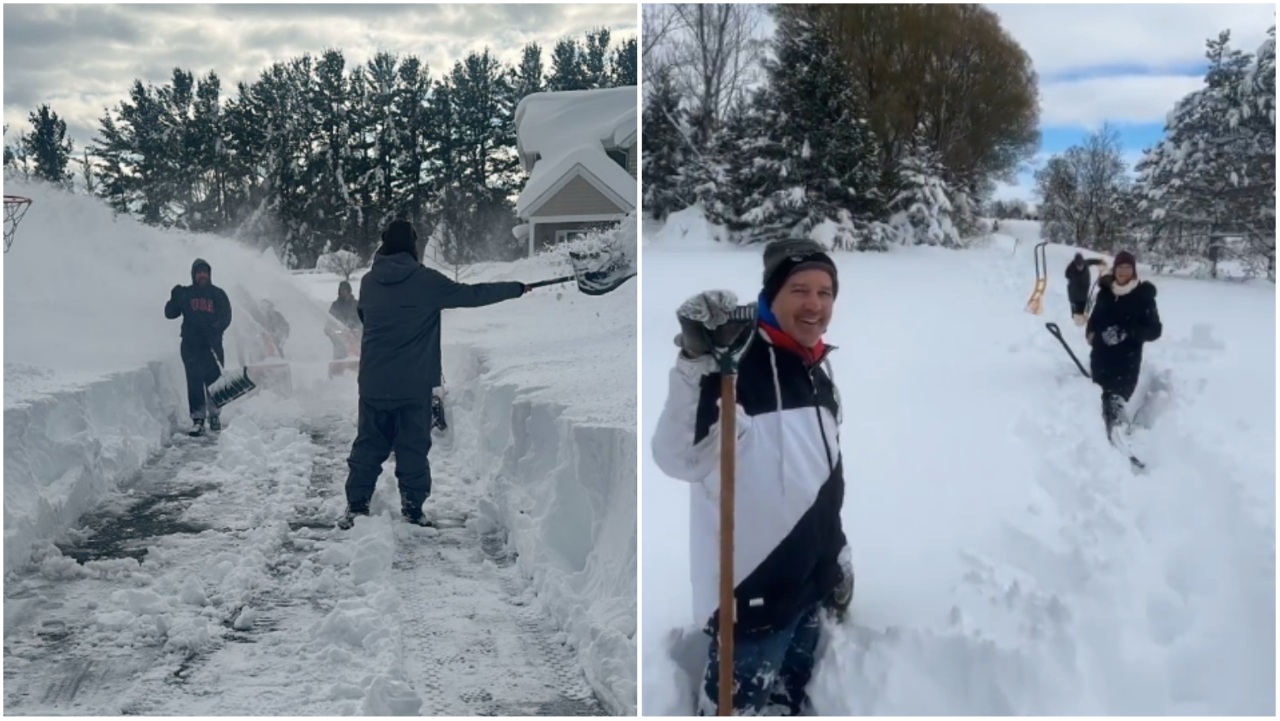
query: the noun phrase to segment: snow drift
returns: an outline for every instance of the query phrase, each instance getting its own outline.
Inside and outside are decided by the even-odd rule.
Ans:
[[[174,284],[190,284],[190,267],[197,256],[210,261],[214,282],[229,293],[234,317],[224,343],[229,366],[262,359],[261,331],[245,304],[269,298],[293,326],[286,348],[296,389],[325,378],[331,345],[322,332],[326,312],[291,283],[291,275],[274,258],[217,237],[160,230],[114,213],[99,201],[42,186],[8,182],[5,189],[34,199],[10,251],[4,255],[5,393],[4,523],[6,573],[23,560],[35,541],[59,533],[157,451],[187,414],[185,380],[178,352],[180,321],[164,319],[163,307]]]

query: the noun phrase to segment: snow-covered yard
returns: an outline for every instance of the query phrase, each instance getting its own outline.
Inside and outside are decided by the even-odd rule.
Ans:
[[[1081,359],[1088,359],[1083,334],[1071,321],[1061,274],[1074,249],[1050,246],[1044,316],[1023,310],[1034,281],[1031,242],[1000,234],[984,249],[895,248],[887,253],[837,253],[841,289],[827,341],[840,348],[830,356],[845,408],[841,439],[847,488],[843,515],[858,578],[850,622],[827,631],[810,691],[822,715],[1275,714],[1275,289],[1268,283],[1239,284],[1156,277],[1165,337],[1146,348],[1143,385],[1135,399],[1146,398],[1153,423],[1135,434],[1134,447],[1150,471],[1140,477],[1104,438],[1098,390],[1083,378],[1043,324],[1056,321]],[[688,484],[664,478],[648,450],[674,358],[675,310],[686,297],[709,288],[733,289],[743,303],[756,297],[762,272],[759,249],[720,245],[695,209],[645,229],[643,284],[643,707],[647,715],[689,715],[707,644],[690,612]]]
[[[119,218],[93,200],[27,187],[6,189],[36,198],[5,265],[5,707],[6,713],[336,715],[361,714],[629,714],[636,709],[635,282],[603,297],[582,297],[570,283],[490,308],[446,312],[444,322],[448,431],[437,435],[431,456],[434,485],[426,510],[440,527],[422,530],[400,522],[391,462],[380,481],[371,516],[344,533],[332,526],[344,507],[345,456],[355,431],[355,377],[327,378],[331,347],[322,330],[339,278],[323,274],[292,275],[273,260],[215,238],[167,233]],[[174,433],[187,415],[176,322],[161,314],[171,286],[186,283],[195,257],[210,261],[214,283],[271,300],[290,322],[291,396],[265,392],[227,407],[220,438],[195,440]],[[477,267],[469,281],[534,280],[564,274],[549,258]],[[252,344],[234,332],[249,317],[238,309],[226,347],[230,365]]]

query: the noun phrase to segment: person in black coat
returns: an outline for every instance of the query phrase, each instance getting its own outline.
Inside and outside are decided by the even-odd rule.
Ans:
[[[425,523],[422,508],[432,489],[428,456],[431,444],[432,390],[441,384],[441,310],[480,307],[520,297],[530,289],[521,282],[461,284],[420,263],[417,252],[417,235],[411,224],[403,219],[390,222],[370,271],[362,277],[357,313],[363,328],[357,384],[359,397],[357,435],[348,458],[349,473],[345,486],[348,508],[338,527],[351,528],[357,515],[366,515],[383,464],[394,451],[403,518],[414,524]]]
[[[1127,251],[1116,255],[1113,273],[1099,278],[1099,287],[1093,311],[1087,322],[1086,337],[1091,347],[1090,362],[1093,381],[1101,387],[1104,419],[1109,439],[1120,417],[1122,408],[1130,399],[1136,388],[1140,373],[1144,343],[1156,341],[1162,336],[1162,325],[1156,302],[1157,292],[1155,284],[1137,279],[1135,257]]]
[[[1085,325],[1085,313],[1091,282],[1090,267],[1095,266],[1105,266],[1105,261],[1098,259],[1085,259],[1081,253],[1076,253],[1074,260],[1066,267],[1065,276],[1067,283],[1067,291],[1073,319],[1078,325]]]
[[[191,267],[192,286],[174,285],[164,311],[167,320],[182,317],[180,353],[184,366],[187,383],[189,410],[194,426],[191,435],[203,434],[206,417],[211,430],[221,431],[218,408],[209,401],[208,388],[221,374],[220,364],[225,364],[223,337],[232,320],[232,310],[227,294],[220,288],[212,284],[210,264],[202,259],[196,259]]]
[[[329,314],[352,330],[356,330],[360,328],[361,323],[357,313],[357,301],[353,294],[351,284],[344,280],[339,285],[337,299],[333,301],[329,309]]]

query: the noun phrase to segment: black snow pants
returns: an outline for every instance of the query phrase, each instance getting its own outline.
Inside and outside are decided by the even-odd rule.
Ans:
[[[369,401],[362,398],[359,403],[357,436],[348,459],[349,473],[345,488],[349,507],[366,509],[372,497],[384,462],[394,452],[402,508],[420,511],[430,493],[431,480],[428,456],[431,445],[432,412],[430,398],[419,401]]]
[[[1140,350],[1125,349],[1111,352],[1095,349],[1090,358],[1091,374],[1095,383],[1101,388],[1102,410],[1105,424],[1109,436],[1115,424],[1119,421],[1123,407],[1132,397],[1136,389],[1140,376],[1142,355]]]
[[[208,386],[216,381],[220,375],[219,363],[225,364],[225,356],[221,340],[211,342],[204,338],[184,339],[180,346],[180,355],[183,362],[187,384],[189,409],[192,420],[200,420],[217,415],[217,408],[209,401]],[[217,362],[213,359],[216,352]]]
[[[1087,305],[1087,297],[1078,299],[1073,297],[1069,299],[1072,315],[1083,315]]]

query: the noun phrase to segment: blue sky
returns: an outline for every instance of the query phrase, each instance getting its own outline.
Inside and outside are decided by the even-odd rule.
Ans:
[[[995,195],[999,198],[1020,198],[1034,201],[1032,170],[1050,156],[1081,142],[1087,135],[1109,121],[1119,131],[1126,159],[1132,165],[1141,155],[1142,150],[1162,138],[1164,117],[1178,99],[1202,86],[1205,42],[1223,30],[1231,30],[1233,46],[1253,53],[1275,21],[1275,4],[1119,5],[990,5],[1007,31],[1030,55],[1040,79],[1042,138],[1040,152],[1013,185],[1001,185]]]

